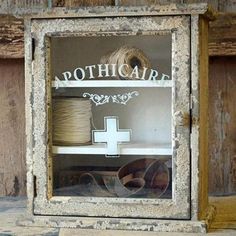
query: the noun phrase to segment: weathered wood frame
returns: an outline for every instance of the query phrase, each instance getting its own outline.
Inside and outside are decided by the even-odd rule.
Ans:
[[[187,44],[189,65],[186,62],[185,69],[182,64],[183,60],[179,60],[176,65],[179,69],[179,75],[186,75],[187,77],[191,74],[191,83],[185,84],[181,81],[178,86],[183,86],[180,91],[188,94],[188,101],[185,100],[185,109],[180,108],[187,113],[176,114],[176,124],[181,131],[181,135],[191,126],[192,133],[189,141],[185,140],[184,142],[191,142],[191,214],[189,214],[187,209],[183,204],[178,208],[173,209],[166,214],[167,210],[170,205],[167,200],[154,200],[118,199],[117,211],[115,217],[122,217],[126,216],[120,211],[130,212],[129,217],[148,218],[169,217],[183,219],[191,219],[191,221],[179,222],[172,220],[139,220],[138,225],[134,226],[134,221],[120,218],[116,222],[108,219],[103,219],[102,224],[97,226],[95,223],[102,218],[87,219],[83,217],[75,218],[71,218],[72,222],[67,226],[74,227],[87,227],[87,226],[99,228],[117,228],[118,222],[123,224],[124,229],[150,229],[151,223],[153,230],[182,231],[193,231],[193,226],[198,231],[205,231],[205,223],[198,221],[201,218],[206,218],[206,210],[208,205],[207,192],[207,167],[203,173],[203,167],[207,162],[207,153],[206,149],[207,145],[205,133],[200,135],[200,132],[206,132],[207,128],[207,124],[206,109],[205,105],[207,100],[207,50],[204,51],[207,37],[206,30],[207,20],[204,18],[199,18],[199,14],[203,14],[207,12],[207,7],[204,3],[197,11],[193,12],[188,9],[179,11],[175,8],[175,15],[187,15],[182,17],[176,17],[176,19],[189,19],[187,28],[191,27],[191,59],[190,56],[190,37],[185,39]],[[45,66],[45,50],[40,50],[45,47],[43,38],[38,38],[37,31],[41,36],[50,25],[45,25],[48,20],[41,20],[36,24],[37,20],[32,20],[26,21],[26,32],[25,36],[26,44],[26,86],[27,148],[28,186],[29,208],[31,214],[48,214],[65,215],[69,212],[73,214],[78,215],[77,211],[73,211],[73,206],[71,198],[55,199],[53,206],[48,203],[46,189],[45,187],[47,183],[46,176],[40,175],[47,172],[45,157],[47,152],[46,146],[47,142],[45,138],[46,116],[45,108],[46,102],[45,98],[46,84],[45,80],[40,79],[39,73],[46,75]],[[94,198],[86,198],[81,201],[85,204],[80,209],[83,216],[107,216],[108,202]],[[167,9],[162,15],[159,11],[148,10],[140,8],[135,13],[130,9],[123,12],[117,12],[115,8],[111,8],[111,11],[107,11],[107,16],[110,16],[112,12],[125,17],[134,15],[138,16],[153,15],[151,16],[166,15],[172,15],[173,11]],[[181,178],[181,174],[187,177],[184,172],[188,172],[190,162],[185,158],[186,164],[182,163],[181,169],[177,174],[177,184]],[[106,16],[106,10],[101,14],[91,13],[86,10],[83,12],[80,11],[82,17],[93,17]],[[131,204],[136,204],[141,203],[141,207],[139,211],[145,210],[146,214],[142,215],[132,212]],[[190,190],[190,178],[188,178],[189,183],[185,186],[186,182],[175,186],[185,193]],[[99,208],[94,207],[99,201],[105,203],[107,207],[106,211],[98,212]],[[32,36],[36,39],[35,57],[34,62],[32,59]],[[53,219],[57,222],[58,226],[65,225],[62,223],[70,219],[62,217]],[[37,199],[35,199],[33,194],[35,191],[34,175],[37,175]],[[173,27],[178,21],[174,22],[173,17],[167,18],[167,22]],[[44,219],[36,217],[39,225],[44,221],[51,222],[48,218]],[[69,14],[66,12],[62,17],[78,17],[75,13]],[[188,113],[190,109],[189,104],[191,100],[192,107],[192,119],[189,118]],[[58,18],[58,14],[39,17],[44,18]],[[155,25],[150,19],[149,23],[152,30]],[[34,165],[37,159],[37,167],[43,168],[37,171]],[[65,20],[55,20],[55,22],[64,24]],[[68,207],[71,203],[69,211],[65,212],[64,207]],[[126,208],[122,207],[122,201],[126,202]],[[161,209],[165,214],[156,214]],[[59,26],[60,30],[64,30],[69,29]],[[180,209],[185,209],[185,213],[181,214]],[[88,212],[90,206],[94,209]],[[191,64],[191,73],[188,68]],[[167,222],[170,227],[165,227]],[[81,223],[77,221],[84,219]],[[171,77],[175,78],[176,73]],[[154,205],[149,205],[152,201]],[[156,209],[152,207],[156,204]],[[114,212],[114,207],[110,209]],[[202,39],[204,34],[205,41]],[[156,28],[158,31],[162,28]],[[38,55],[40,59],[36,60]],[[57,208],[60,203],[60,209]],[[86,203],[90,200],[90,204]]]

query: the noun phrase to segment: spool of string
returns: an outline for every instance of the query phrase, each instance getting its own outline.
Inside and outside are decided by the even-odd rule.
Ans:
[[[53,101],[53,143],[59,145],[84,145],[91,144],[91,119],[92,115],[91,108],[91,103],[89,99],[72,97],[68,97],[66,98],[54,98]]]
[[[106,55],[101,58],[100,63],[103,64],[115,64],[117,65],[117,69],[116,73],[118,76],[118,69],[122,64],[126,64],[129,66],[123,66],[121,72],[126,75],[130,75],[134,68],[137,66],[138,68],[139,77],[141,77],[142,76],[144,67],[149,68],[151,68],[151,63],[147,56],[145,54],[141,49],[132,46],[128,46],[126,45],[119,48],[113,52]],[[117,77],[117,79],[139,79],[134,76],[127,78],[120,77]]]

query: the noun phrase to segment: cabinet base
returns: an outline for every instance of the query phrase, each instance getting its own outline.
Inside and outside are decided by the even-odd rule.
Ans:
[[[182,232],[207,233],[207,224],[203,221],[181,220],[170,220],[138,219],[116,218],[105,218],[83,217],[76,217],[54,216],[26,216],[25,218],[18,221],[17,224],[21,226],[32,226],[45,227],[43,226],[58,228],[70,228],[87,229],[110,230],[119,230],[142,231],[146,231],[169,232]]]

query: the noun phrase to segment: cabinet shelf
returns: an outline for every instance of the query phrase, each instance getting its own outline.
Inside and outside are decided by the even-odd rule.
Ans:
[[[120,147],[120,154],[123,155],[172,155],[172,149],[171,144],[150,144],[130,143],[128,144],[121,144]],[[106,149],[106,144],[92,144],[94,145],[78,146],[53,146],[53,154],[95,154],[99,155],[103,154],[105,155],[107,150]]]
[[[52,83],[52,87],[57,88],[63,88],[67,87],[71,88],[82,87],[172,87],[174,81],[170,80],[159,80],[155,81],[143,80],[142,81],[138,80],[91,80],[75,81],[70,80],[72,81],[53,81]]]

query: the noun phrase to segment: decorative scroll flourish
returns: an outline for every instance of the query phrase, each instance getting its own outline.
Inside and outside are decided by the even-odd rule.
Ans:
[[[90,100],[96,104],[96,106],[106,104],[104,103],[109,103],[110,97],[111,96],[105,95],[92,94],[88,93],[83,93],[83,97],[89,97]]]
[[[134,97],[134,96],[138,96],[140,94],[136,91],[131,91],[133,92],[123,93],[125,94],[107,95],[102,95],[86,93],[83,93],[83,97],[89,97],[90,100],[96,104],[96,106],[105,104],[110,102],[119,104],[126,105],[128,101]]]
[[[134,92],[131,92],[123,94],[119,94],[111,96],[112,102],[115,103],[126,105],[127,102],[135,96],[137,96],[140,94],[136,91],[132,91]]]

